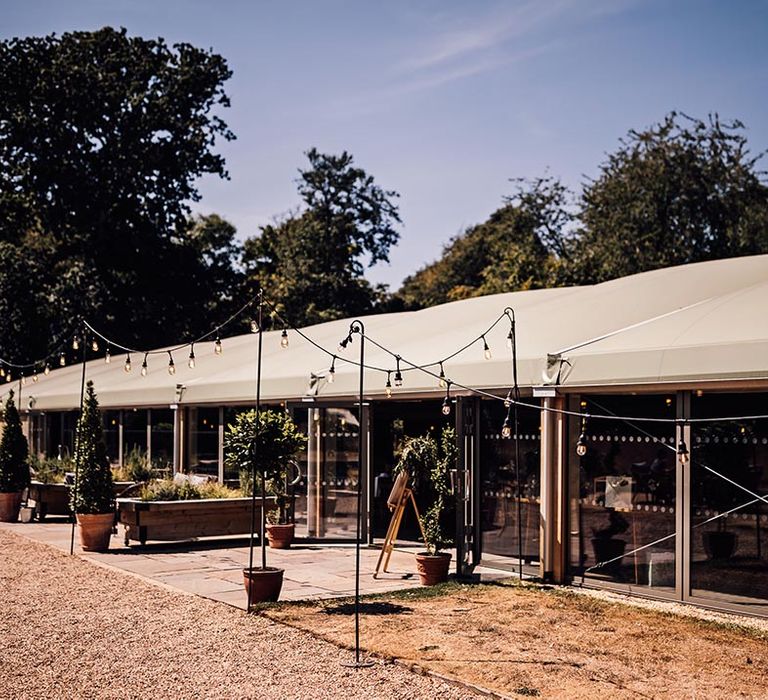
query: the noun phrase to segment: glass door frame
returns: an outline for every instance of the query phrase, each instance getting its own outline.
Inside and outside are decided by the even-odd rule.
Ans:
[[[673,591],[653,590],[643,590],[636,586],[615,582],[605,582],[586,580],[583,585],[588,587],[614,591],[640,597],[673,601],[710,609],[741,614],[765,616],[763,611],[756,611],[748,605],[728,599],[728,595],[715,592],[708,596],[692,592],[692,560],[694,536],[693,469],[691,461],[684,465],[676,451],[675,464],[675,488],[676,500],[675,523],[675,585]],[[667,392],[676,396],[676,417],[679,422],[675,427],[675,446],[682,439],[691,452],[696,434],[689,421],[693,417],[692,400],[696,388],[687,388]],[[566,441],[568,457],[566,467],[572,461],[576,442],[573,431],[577,429],[573,420],[566,421],[568,433]],[[742,389],[720,388],[717,393],[766,393],[766,388],[755,387]],[[581,393],[567,394],[568,409],[578,411]],[[569,550],[567,557],[569,564],[568,580],[573,584],[580,579],[570,569],[571,554]],[[637,393],[652,394],[664,391],[663,386]],[[625,388],[620,391],[611,392],[626,394],[633,390]],[[597,392],[582,392],[586,397]],[[711,393],[715,393],[716,388],[710,388]],[[764,609],[768,609],[767,599]]]
[[[307,474],[303,475],[307,481],[307,530],[310,531],[310,473],[312,469],[313,455],[322,452],[324,457],[320,463],[320,475],[325,470],[325,449],[318,450],[317,445],[313,444],[314,438],[310,427],[314,419],[313,414],[316,409],[322,411],[329,409],[356,410],[359,402],[353,400],[345,401],[316,401],[288,401],[285,408],[292,416],[303,411],[307,411]],[[362,490],[361,543],[369,542],[371,499],[369,484],[370,483],[371,417],[370,402],[364,401],[359,419],[359,430],[363,430],[363,454],[358,456],[359,486]],[[355,543],[356,534],[350,537],[327,536],[321,529],[320,534],[297,536],[307,541],[316,541],[326,543]],[[315,513],[314,521],[317,530],[318,517],[322,521],[322,508]],[[323,413],[319,419],[323,421]],[[316,499],[319,506],[320,501]]]

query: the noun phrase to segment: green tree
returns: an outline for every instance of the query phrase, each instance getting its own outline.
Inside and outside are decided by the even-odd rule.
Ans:
[[[111,512],[114,508],[113,481],[106,445],[104,440],[102,419],[93,383],[89,381],[87,385],[82,414],[77,422],[74,461],[78,476],[76,488],[72,490],[71,505],[73,512],[80,514],[99,514]]]
[[[14,392],[10,391],[5,405],[4,418],[4,426],[0,443],[0,493],[16,493],[24,490],[30,481],[30,475],[28,461],[28,446],[27,441],[23,433],[19,414],[14,401]]]
[[[363,276],[366,267],[388,259],[389,249],[399,240],[395,225],[401,222],[395,201],[397,192],[382,190],[364,170],[354,166],[352,156],[345,151],[340,155],[321,154],[314,148],[306,153],[310,167],[299,172],[298,191],[304,203],[303,209],[275,224],[263,227],[259,236],[246,240],[244,260],[251,291],[260,286],[293,323],[303,325],[372,311],[383,300],[384,288],[372,286]]]
[[[439,260],[426,266],[405,280],[398,294],[407,308],[419,308],[480,295],[559,285],[566,277],[574,243],[571,231],[573,218],[568,207],[569,192],[556,178],[541,177],[533,180],[515,179],[516,192],[505,200],[505,205],[493,213],[486,222],[475,226],[450,241]]]
[[[15,315],[0,314],[0,354],[24,361],[47,353],[52,336],[67,334],[77,316],[85,315],[127,344],[159,344],[211,325],[211,304],[200,304],[198,281],[209,269],[211,247],[202,249],[189,221],[190,203],[200,199],[196,183],[205,174],[227,177],[223,158],[214,151],[219,140],[235,138],[216,112],[230,103],[221,86],[232,75],[223,57],[187,44],[168,45],[162,40],[127,36],[127,31],[107,29],[0,41],[0,253],[0,283],[4,303],[16,305]],[[18,319],[30,319],[51,331],[49,335],[24,331]],[[44,274],[18,275],[25,265]]]
[[[630,131],[617,148],[600,167],[599,176],[584,187],[580,216],[582,225],[572,267],[574,279],[583,282],[595,282],[657,268],[706,260],[768,252],[768,187],[756,165],[763,154],[750,155],[742,122],[722,122],[716,114],[705,121],[672,112],[662,122],[642,131]]]

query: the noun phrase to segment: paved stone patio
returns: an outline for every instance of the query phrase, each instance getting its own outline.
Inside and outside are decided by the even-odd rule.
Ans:
[[[244,609],[247,604],[241,569],[248,565],[249,553],[247,538],[222,538],[128,547],[124,545],[122,534],[113,535],[109,553],[82,553],[76,533],[74,553],[83,558],[186,593],[197,595]],[[355,545],[306,544],[299,542],[287,550],[268,549],[268,565],[285,569],[281,600],[297,600],[342,597],[354,595],[355,583]],[[415,553],[424,547],[398,547],[392,554],[388,573],[381,573],[376,580],[372,576],[380,552],[379,548],[365,547],[361,548],[361,594],[382,593],[421,586],[416,571]],[[0,523],[0,527],[69,553],[71,526],[67,521],[50,519],[42,523]],[[509,575],[499,571],[481,570],[476,572],[485,580]],[[259,566],[260,552],[257,544],[254,550],[254,565]]]

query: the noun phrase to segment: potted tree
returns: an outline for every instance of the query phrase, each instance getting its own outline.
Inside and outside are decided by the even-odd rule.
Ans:
[[[28,446],[26,438],[23,434],[19,414],[14,401],[14,392],[10,391],[5,407],[4,418],[4,427],[0,444],[0,522],[15,522],[18,518],[23,492],[30,482],[30,476],[28,462]]]
[[[103,426],[93,382],[89,380],[82,412],[77,425],[77,438],[74,459],[77,477],[71,498],[71,508],[77,520],[81,544],[84,551],[106,551],[109,546],[110,537],[115,521],[115,504],[113,492],[113,479],[103,435]]]
[[[287,478],[287,470],[297,454],[306,444],[306,439],[287,413],[269,410],[259,411],[251,410],[238,415],[234,423],[228,426],[224,444],[226,464],[233,469],[247,469],[255,478],[251,488],[260,491],[262,501],[260,534],[261,556],[261,567],[245,568],[243,572],[245,586],[251,602],[277,601],[282,586],[283,570],[267,566],[266,551],[267,527],[266,523],[267,491],[283,494]],[[279,498],[276,519],[287,518],[289,508],[285,507],[285,499],[281,508]],[[294,523],[283,522],[288,528],[292,539]]]
[[[451,557],[451,553],[440,551],[452,542],[445,536],[440,521],[450,493],[449,470],[455,467],[457,455],[455,431],[451,428],[443,428],[440,443],[430,434],[407,439],[401,451],[395,472],[405,471],[413,481],[414,490],[430,490],[434,498],[433,502],[419,518],[425,541],[426,551],[416,554],[418,572],[422,585],[434,585],[447,580]]]

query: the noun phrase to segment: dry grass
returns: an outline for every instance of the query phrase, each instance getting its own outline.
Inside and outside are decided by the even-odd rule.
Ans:
[[[667,698],[765,698],[768,693],[768,641],[764,632],[636,608],[559,590],[507,585],[470,586],[451,584],[433,591],[416,591],[365,599],[361,627],[362,643],[370,651],[476,684],[508,696],[553,698],[640,697]],[[333,601],[319,603],[281,604],[263,609],[263,615],[311,631],[338,644],[349,645],[353,639],[352,619],[346,614],[351,603]]]

